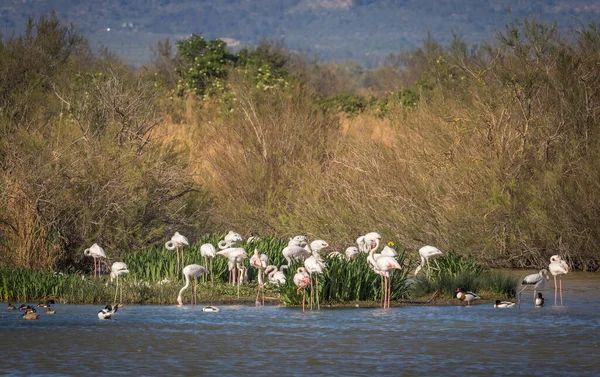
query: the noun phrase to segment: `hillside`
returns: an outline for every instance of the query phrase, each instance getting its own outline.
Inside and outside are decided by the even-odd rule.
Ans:
[[[438,42],[448,43],[453,31],[470,43],[478,43],[493,36],[496,29],[501,28],[513,17],[520,18],[527,16],[539,21],[556,21],[564,31],[578,22],[586,23],[588,17],[596,21],[600,14],[600,4],[591,0],[482,1],[466,3],[460,0],[437,1],[427,0],[292,0],[214,1],[202,0],[113,0],[99,3],[76,0],[47,1],[43,0],[5,0],[0,7],[0,18],[3,34],[20,33],[27,19],[55,10],[62,21],[71,22],[88,38],[94,48],[106,47],[132,64],[141,65],[151,58],[150,46],[163,39],[179,40],[187,37],[192,33],[199,33],[208,39],[223,38],[235,49],[248,45],[257,45],[261,39],[283,39],[287,47],[317,56],[323,61],[353,60],[367,67],[373,67],[382,63],[389,54],[420,45],[428,30]]]

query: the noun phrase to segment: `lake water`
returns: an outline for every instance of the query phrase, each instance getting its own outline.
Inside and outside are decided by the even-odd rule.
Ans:
[[[572,273],[563,278],[564,306],[553,306],[552,280],[543,291],[547,306],[534,308],[531,289],[523,297],[521,308],[495,309],[492,304],[434,307],[413,306],[387,309],[324,309],[312,312],[294,308],[237,306],[222,306],[219,313],[202,312],[203,303],[196,306],[126,306],[118,311],[112,320],[99,320],[96,315],[101,305],[55,305],[57,315],[46,315],[41,307],[41,318],[36,321],[22,320],[20,311],[7,311],[6,303],[0,304],[0,374],[17,375],[133,375],[137,376],[194,375],[274,375],[399,376],[489,376],[493,375],[554,376],[600,376],[600,274]]]

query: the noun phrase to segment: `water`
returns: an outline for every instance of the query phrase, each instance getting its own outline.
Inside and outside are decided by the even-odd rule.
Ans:
[[[20,311],[7,311],[5,303],[0,305],[0,374],[17,375],[126,375],[147,376],[216,374],[220,375],[275,374],[295,376],[318,375],[353,376],[377,375],[464,376],[516,375],[600,376],[600,293],[600,274],[572,273],[563,278],[564,306],[553,306],[553,290],[551,281],[543,291],[547,307],[535,308],[532,302],[532,290],[525,293],[521,308],[495,309],[491,303],[471,306],[423,307],[419,306],[384,309],[325,309],[304,313],[299,309],[272,307],[222,306],[219,313],[201,312],[202,306],[127,306],[117,312],[112,320],[100,320],[95,316],[101,305],[55,305],[58,314],[47,316],[41,308],[42,318],[36,321],[23,321]]]

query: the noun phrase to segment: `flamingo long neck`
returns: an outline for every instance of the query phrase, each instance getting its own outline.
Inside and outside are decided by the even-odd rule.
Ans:
[[[180,306],[182,305],[182,292],[188,288],[190,283],[190,279],[188,274],[184,274],[186,282],[185,284],[179,292],[177,299],[179,307]]]
[[[419,257],[421,258],[421,268],[424,268],[426,261],[424,257],[423,256]]]

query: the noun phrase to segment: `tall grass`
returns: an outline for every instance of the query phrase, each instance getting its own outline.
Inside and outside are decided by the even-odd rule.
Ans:
[[[420,298],[437,292],[444,298],[449,299],[455,296],[456,288],[461,288],[466,291],[472,291],[481,294],[489,294],[495,297],[510,298],[515,296],[518,278],[505,273],[493,271],[478,264],[472,256],[463,256],[451,251],[431,263],[432,268],[428,271],[426,266],[423,273],[416,277],[410,287],[410,295],[415,298]]]

